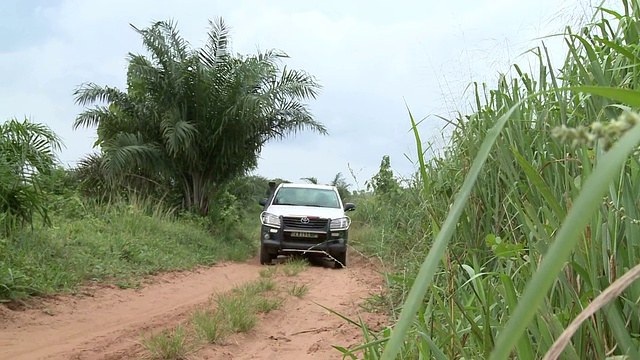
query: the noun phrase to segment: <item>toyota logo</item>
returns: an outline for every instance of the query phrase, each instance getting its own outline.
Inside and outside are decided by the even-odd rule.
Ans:
[[[300,221],[303,224],[308,224],[309,222],[309,218],[307,217],[302,217]]]

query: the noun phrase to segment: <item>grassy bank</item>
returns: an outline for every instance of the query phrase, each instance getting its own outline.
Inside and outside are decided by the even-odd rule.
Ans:
[[[640,107],[639,78],[640,2],[624,0],[617,9],[598,10],[592,23],[575,32],[568,28],[564,36],[569,48],[562,68],[553,70],[544,46],[531,50],[532,59],[538,62],[537,72],[527,73],[516,66],[494,86],[475,84],[475,113],[451,119],[452,140],[442,156],[425,161],[415,177],[401,187],[395,178],[386,178],[388,186],[358,196],[358,212],[353,214],[354,244],[393,266],[387,298],[392,316],[397,320],[393,332],[379,334],[380,342],[370,341],[368,359],[419,358],[456,359],[539,359],[552,350],[558,350],[562,359],[603,359],[620,354],[638,359],[640,283],[621,285],[615,281],[636,266],[640,257],[639,227],[640,211],[637,195],[640,184],[640,160],[628,150],[638,143],[635,116],[624,113]],[[601,294],[617,287],[622,294],[612,297],[570,333],[569,324]],[[635,90],[622,97],[615,89]],[[564,335],[571,339],[567,344],[556,342]]]
[[[56,197],[51,227],[25,228],[0,241],[0,301],[19,299],[26,296],[71,291],[88,282],[110,282],[122,287],[137,286],[142,276],[165,271],[192,269],[200,265],[210,265],[222,260],[243,260],[253,255],[256,250],[257,228],[255,219],[242,217],[237,225],[226,229],[214,229],[206,220],[188,216],[179,216],[160,205],[153,206],[139,202],[122,202],[112,205],[99,205],[75,196]]]

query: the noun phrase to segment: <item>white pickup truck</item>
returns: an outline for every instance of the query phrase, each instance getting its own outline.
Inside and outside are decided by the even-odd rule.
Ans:
[[[308,184],[297,184],[285,183],[278,186],[269,197],[258,202],[265,208],[261,216],[260,264],[270,264],[279,254],[297,254],[327,256],[334,260],[335,268],[343,268],[347,266],[348,231],[352,220],[344,213],[355,210],[355,204],[343,202],[335,186]]]

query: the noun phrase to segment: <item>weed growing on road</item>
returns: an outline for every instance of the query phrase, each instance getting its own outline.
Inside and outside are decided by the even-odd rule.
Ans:
[[[296,297],[300,298],[307,294],[309,290],[308,286],[305,284],[301,285],[295,284],[289,288],[288,292],[292,295]]]
[[[266,278],[270,278],[274,276],[277,272],[277,270],[278,268],[274,266],[270,267],[267,267],[266,269],[259,271],[260,277]]]
[[[306,259],[300,258],[293,258],[286,261],[283,266],[283,271],[285,275],[290,276],[296,276],[301,272],[307,269],[309,264]]]
[[[194,326],[196,332],[200,338],[211,344],[218,342],[222,337],[226,335],[226,328],[218,312],[208,309],[197,309],[192,316],[191,321]]]
[[[275,287],[275,282],[270,278],[261,278],[243,287],[236,288],[236,291],[247,293],[246,297],[247,296],[253,296],[258,295],[267,291],[273,290]]]
[[[278,309],[283,306],[284,300],[276,297],[257,297],[254,304],[256,312],[263,313],[268,313],[274,310]]]
[[[190,347],[187,341],[187,331],[182,325],[178,325],[172,330],[166,329],[157,334],[152,335],[148,338],[144,337],[142,341],[142,346],[151,353],[152,359],[171,360],[180,360],[185,359],[190,352]]]
[[[192,315],[190,321],[197,339],[212,344],[220,343],[226,337],[235,333],[246,332],[252,329],[257,324],[258,314],[265,313],[278,309],[283,305],[284,299],[274,296],[275,283],[273,279],[262,277],[252,282],[237,286],[227,292],[213,295],[210,307],[198,309]],[[183,327],[178,327],[172,332],[167,330],[142,341],[145,348],[157,359],[180,359],[186,355],[187,345],[187,333]],[[194,347],[197,343],[193,341],[190,346]]]
[[[238,332],[245,332],[253,328],[257,322],[256,314],[253,310],[253,302],[248,303],[245,301],[251,299],[247,296],[231,294],[222,294],[216,297],[217,308],[217,312],[221,315],[221,319],[227,324],[229,331],[233,333]]]
[[[236,287],[227,293],[216,295],[215,300],[217,306],[216,310],[220,317],[220,320],[225,322],[229,332],[233,333],[238,332],[246,332],[255,326],[257,320],[256,313],[265,313],[276,309],[282,306],[283,300],[262,294],[275,289],[275,282],[269,278],[259,278],[259,280]]]

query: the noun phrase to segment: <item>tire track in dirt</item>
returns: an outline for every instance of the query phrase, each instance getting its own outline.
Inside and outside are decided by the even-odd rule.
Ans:
[[[362,334],[361,330],[318,305],[322,305],[357,321],[359,314],[368,326],[376,331],[381,329],[386,319],[385,315],[366,312],[360,306],[367,296],[374,293],[381,293],[383,284],[382,276],[378,274],[368,259],[352,255],[348,268],[338,270],[320,266],[311,266],[305,271],[291,278],[280,273],[274,278],[284,292],[294,284],[301,285],[306,284],[309,289],[308,293],[301,298],[289,296],[282,307],[263,316],[257,326],[246,334],[237,334],[227,340],[224,345],[208,346],[195,353],[190,359],[198,360],[211,359],[254,360],[342,359],[341,353],[332,346],[348,347],[362,344]]]
[[[191,272],[174,273],[164,274],[154,278],[154,283],[140,290],[109,288],[97,289],[91,297],[61,296],[34,309],[22,312],[8,313],[11,319],[0,321],[0,358],[21,360],[44,359],[106,359],[111,354],[117,358],[120,351],[125,350],[139,340],[139,334],[146,329],[170,324],[185,316],[196,306],[207,301],[214,291],[227,291],[235,285],[258,278],[258,267],[245,264],[231,264],[212,267]],[[53,310],[53,316],[46,314],[48,310]]]
[[[139,290],[102,287],[96,290],[92,296],[60,296],[44,302],[35,308],[23,311],[11,311],[0,305],[0,359],[138,359],[146,354],[139,343],[141,334],[157,329],[171,327],[187,319],[193,310],[208,303],[212,294],[230,290],[235,286],[257,279],[263,267],[253,260],[246,263],[223,264],[190,272],[169,273],[154,277],[152,283]],[[371,293],[381,291],[382,282],[374,267],[363,257],[352,257],[349,268],[338,270],[316,265],[291,278],[280,273],[274,279],[283,292],[295,283],[308,285],[309,291],[302,299],[288,295],[283,307],[261,317],[256,327],[245,334],[233,334],[221,345],[206,345],[189,357],[195,359],[342,359],[340,354],[332,345],[349,346],[360,342],[361,334],[359,329],[313,303],[318,303],[355,318],[360,310],[358,304]],[[362,314],[371,326],[377,327],[382,321],[382,315]]]

